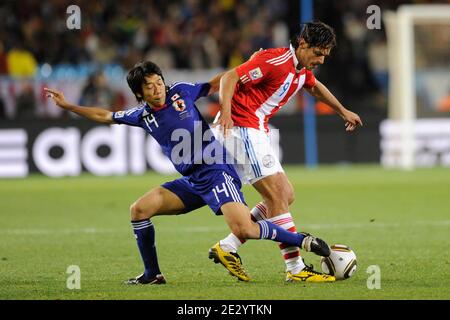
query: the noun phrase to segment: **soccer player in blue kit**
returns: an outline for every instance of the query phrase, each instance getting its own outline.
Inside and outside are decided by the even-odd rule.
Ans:
[[[207,122],[203,118],[194,103],[199,98],[218,91],[221,73],[207,83],[194,84],[179,82],[167,88],[160,68],[155,64],[149,61],[139,63],[128,72],[127,83],[141,105],[124,111],[112,112],[103,108],[78,106],[67,102],[60,91],[45,88],[47,95],[53,99],[58,106],[88,119],[105,124],[123,124],[141,127],[159,143],[163,152],[172,162],[177,170],[183,177],[163,184],[150,190],[130,206],[131,222],[144,266],[144,273],[127,281],[128,284],[162,284],[167,283],[159,267],[155,242],[155,229],[150,219],[154,216],[186,213],[206,205],[217,215],[223,215],[231,231],[238,237],[244,239],[267,239],[300,247],[326,257],[331,253],[328,245],[322,240],[306,233],[292,233],[266,220],[254,222],[240,190],[241,182],[223,146],[214,137]],[[216,251],[222,249],[216,244],[209,253],[222,264],[229,264],[230,261],[236,265],[236,273],[244,273],[240,265],[240,258],[237,253]],[[334,277],[328,276],[330,281],[334,281]],[[240,274],[240,280],[245,275]]]

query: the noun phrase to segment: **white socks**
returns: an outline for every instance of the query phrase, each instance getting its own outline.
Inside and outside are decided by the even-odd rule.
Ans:
[[[232,233],[230,233],[227,237],[219,241],[220,247],[226,252],[231,252],[236,253],[239,248],[242,244],[238,237],[237,237]]]

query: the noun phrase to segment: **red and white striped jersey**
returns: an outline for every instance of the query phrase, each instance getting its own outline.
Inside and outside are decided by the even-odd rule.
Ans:
[[[232,114],[232,119],[235,126],[250,127],[268,132],[268,120],[292,97],[303,87],[311,88],[316,84],[316,79],[311,71],[304,68],[300,70],[296,69],[298,62],[295,52],[292,46],[289,48],[276,48],[264,50],[257,53],[255,57],[239,66],[236,69],[240,79],[235,89],[231,104]]]

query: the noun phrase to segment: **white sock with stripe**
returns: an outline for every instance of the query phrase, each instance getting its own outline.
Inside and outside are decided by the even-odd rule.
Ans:
[[[296,232],[296,228],[291,215],[289,212],[269,219],[267,217],[267,208],[263,202],[259,202],[251,211],[253,221],[267,220],[277,225],[290,232]],[[286,265],[286,271],[289,271],[294,274],[298,273],[306,267],[300,255],[300,247],[288,246],[281,243],[278,245]],[[220,245],[225,252],[236,252],[242,244],[247,241],[244,239],[240,239],[231,233],[225,238],[220,241]]]
[[[282,255],[286,265],[286,271],[289,271],[294,274],[298,273],[304,269],[305,265],[300,255],[300,247],[290,246],[280,243],[279,246]],[[267,220],[279,226],[288,231],[293,232],[297,232],[291,214],[288,212],[269,219]]]
[[[267,217],[267,212],[268,210],[266,206],[263,202],[259,202],[252,210],[252,216],[258,220],[263,219],[267,220],[280,226],[284,229],[291,232],[296,232],[296,228],[291,215],[289,212],[269,219]],[[290,271],[291,273],[295,274],[301,271],[305,266],[305,265],[300,255],[300,248],[296,247],[288,246],[283,244],[279,244],[280,250],[286,265],[286,271]]]

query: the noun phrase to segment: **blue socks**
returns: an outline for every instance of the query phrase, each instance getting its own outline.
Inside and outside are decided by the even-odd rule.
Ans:
[[[135,221],[131,221],[139,250],[144,264],[145,269],[144,276],[149,279],[150,279],[161,273],[159,268],[156,249],[155,244],[155,231],[154,227],[152,223],[148,218],[143,220]]]
[[[301,247],[301,244],[305,236],[298,233],[290,232],[275,224],[266,220],[261,220],[256,222],[260,225],[260,239],[267,239],[279,242],[286,244],[290,246],[294,246]]]
[[[149,279],[154,278],[157,274],[161,274],[158,263],[157,254],[155,243],[155,230],[152,222],[148,219],[136,221],[131,221],[139,250],[145,267],[144,276]],[[283,243],[288,245],[301,247],[301,244],[305,236],[304,235],[288,231],[271,222],[264,220],[255,222],[260,225],[260,239],[267,239]]]

